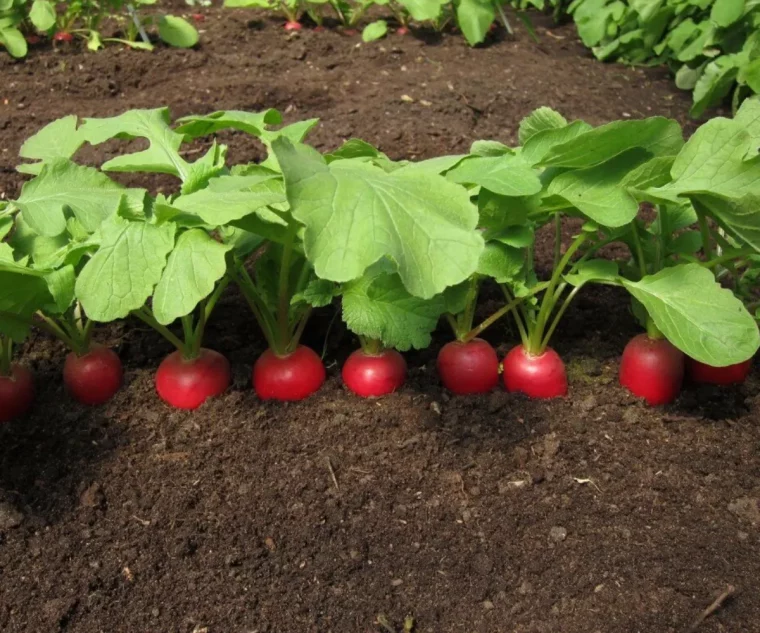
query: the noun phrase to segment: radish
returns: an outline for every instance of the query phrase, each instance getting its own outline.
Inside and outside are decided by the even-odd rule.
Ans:
[[[0,422],[5,422],[25,414],[31,407],[34,397],[34,382],[32,373],[23,366],[12,364],[7,374],[0,374]]]
[[[404,36],[409,34],[409,28],[405,26],[400,26],[396,31],[397,35]]]
[[[447,344],[440,350],[437,360],[437,370],[444,386],[454,393],[459,395],[479,393],[485,393],[492,390],[499,382],[499,363],[497,355],[493,347],[483,339],[474,338],[466,342],[454,341]]]
[[[378,350],[375,354],[363,349],[359,349],[352,353],[344,364],[342,371],[342,377],[345,385],[354,393],[362,397],[378,397],[392,393],[401,387],[405,381],[407,369],[406,363],[402,355],[397,351],[393,349]]]
[[[191,14],[192,19],[197,23],[201,23],[205,21],[206,17],[204,14],[198,13],[193,13],[195,14]]]
[[[649,405],[655,406],[671,403],[678,396],[683,382],[685,365],[684,354],[664,338],[653,338],[648,334],[642,333],[631,340],[626,346],[622,356],[619,375],[620,383],[636,396],[645,399]]]
[[[547,347],[542,353],[535,355],[528,352],[523,345],[518,345],[509,352],[503,362],[504,383],[508,392],[523,392],[530,397],[545,399],[565,396],[568,392],[568,383],[564,363],[558,354],[551,348]]]
[[[178,350],[166,357],[159,367],[155,377],[156,390],[161,398],[173,407],[185,409],[196,409],[208,399],[222,394],[229,386],[231,379],[230,364],[224,356],[213,350],[201,348],[196,357],[188,359]]]
[[[72,34],[68,32],[60,31],[54,34],[53,40],[57,42],[72,42],[74,38]]]
[[[687,357],[686,362],[686,366],[688,375],[691,380],[696,383],[701,384],[726,385],[743,383],[749,375],[752,365],[752,358],[743,362],[723,367],[715,367],[708,365]]]
[[[92,345],[87,353],[80,355],[73,351],[68,354],[65,361],[63,375],[65,385],[74,398],[82,404],[91,405],[99,405],[109,400],[119,389],[122,383],[123,374],[122,365],[118,355],[108,348],[100,345]]]
[[[303,27],[301,23],[295,20],[288,20],[283,27],[287,31],[300,31]]]
[[[299,344],[293,352],[280,357],[272,349],[268,349],[259,357],[254,366],[252,379],[255,392],[263,400],[274,399],[284,401],[292,401],[301,400],[316,392],[324,383],[326,376],[325,368],[320,357],[311,349]]]

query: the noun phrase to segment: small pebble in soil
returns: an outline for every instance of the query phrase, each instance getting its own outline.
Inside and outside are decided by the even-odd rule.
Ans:
[[[559,526],[555,526],[551,528],[549,536],[552,541],[557,542],[561,542],[565,540],[567,536],[567,532],[566,528]]]
[[[0,530],[7,530],[20,526],[24,518],[22,513],[18,511],[15,507],[7,503],[0,503]]]

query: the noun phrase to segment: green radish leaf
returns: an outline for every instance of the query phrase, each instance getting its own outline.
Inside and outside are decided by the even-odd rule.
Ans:
[[[445,312],[454,315],[460,314],[466,309],[469,297],[471,282],[468,280],[456,285],[448,287],[442,294],[445,306]]]
[[[657,327],[673,345],[689,356],[700,362],[719,367],[742,362],[753,356],[760,345],[760,335],[757,324],[741,302],[731,291],[720,286],[711,272],[698,264],[686,264],[667,268],[654,275],[646,276],[638,282],[623,280],[624,285],[645,308]]]
[[[437,20],[441,14],[443,6],[447,4],[446,0],[399,0],[399,4],[405,8],[415,21],[425,22]]]
[[[191,229],[181,234],[169,256],[159,282],[156,286],[152,303],[153,314],[159,323],[167,325],[179,318],[189,314],[195,309],[199,302],[209,296],[226,272],[226,255],[232,246],[217,242],[201,229]]]
[[[494,232],[486,232],[486,239],[496,241],[515,248],[527,248],[533,245],[535,236],[532,226],[509,226]]]
[[[226,161],[227,147],[223,145],[219,145],[214,141],[211,147],[203,157],[189,165],[187,178],[183,184],[181,190],[181,194],[189,194],[199,190],[207,186],[209,180],[222,174],[226,169]]]
[[[756,96],[745,100],[735,115],[734,120],[737,124],[741,125],[750,136],[750,148],[744,158],[746,159],[753,158],[760,154],[760,97]],[[760,92],[760,85],[758,85],[758,92]]]
[[[267,125],[281,124],[282,120],[280,113],[272,108],[261,112],[255,113],[240,111],[219,111],[203,116],[194,115],[183,117],[178,120],[179,125],[175,131],[190,138],[197,138],[215,133],[224,129],[236,129],[257,137],[261,137]]]
[[[668,250],[673,253],[681,255],[693,255],[699,251],[703,245],[701,233],[698,231],[693,230],[689,231],[685,231],[679,235],[668,244]]]
[[[261,163],[262,166],[272,169],[278,172],[281,171],[275,155],[272,151],[272,143],[278,138],[284,137],[294,143],[301,143],[318,123],[319,119],[313,118],[288,125],[274,131],[266,130],[262,131],[261,139],[267,148],[268,156],[266,160]]]
[[[363,140],[353,138],[346,141],[337,149],[325,155],[326,162],[331,162],[334,160],[363,158],[376,158],[384,155],[378,149]]]
[[[431,333],[436,327],[439,319],[445,308],[443,298],[439,295],[429,299],[423,299],[410,295],[397,274],[389,272],[392,268],[381,262],[366,271],[360,279],[344,284],[342,299],[342,308],[343,318],[349,329],[357,335],[382,341],[385,346],[404,351],[414,348],[422,349],[430,345]]]
[[[70,209],[74,215],[88,231],[95,231],[103,220],[115,213],[120,206],[123,197],[127,196],[131,204],[140,205],[145,194],[145,190],[135,189],[125,189],[94,168],[77,165],[66,159],[56,159],[49,163],[45,164],[39,176],[24,184],[20,197],[15,203],[20,209],[24,219],[31,229],[41,235],[51,237],[62,234],[66,229],[65,209]]]
[[[701,117],[708,108],[719,104],[724,97],[729,94],[735,82],[739,69],[737,57],[732,55],[724,55],[708,63],[696,84],[693,93],[693,104],[690,110],[691,116],[695,118]]]
[[[641,148],[656,156],[668,156],[677,154],[683,144],[682,130],[676,121],[660,117],[654,117],[641,120],[617,121],[591,130],[564,143],[552,147],[540,163],[545,166],[584,168],[598,165],[634,148]]]
[[[739,82],[747,85],[756,93],[760,93],[760,56],[746,65],[740,67],[738,78]]]
[[[539,164],[549,152],[555,146],[567,143],[593,129],[590,125],[582,121],[575,121],[570,124],[560,128],[553,128],[539,131],[531,135],[529,139],[525,142],[519,155],[531,165]]]
[[[663,187],[671,182],[671,169],[676,158],[672,156],[662,156],[650,159],[634,169],[624,176],[620,183],[621,187],[632,193],[637,199],[641,200],[646,199],[645,195],[642,191],[654,187]]]
[[[487,243],[478,263],[477,274],[493,278],[498,283],[507,283],[516,279],[521,273],[525,264],[525,255],[522,249],[513,247],[496,241]]]
[[[67,265],[46,274],[45,279],[50,294],[53,300],[53,304],[46,307],[46,312],[53,312],[58,314],[62,314],[73,304],[75,297],[76,272],[72,265]]]
[[[575,287],[579,287],[591,282],[615,284],[619,282],[619,272],[617,263],[609,260],[599,259],[590,259],[579,264],[573,273],[563,275],[566,282]]]
[[[760,253],[760,193],[748,193],[740,198],[733,199],[709,193],[703,193],[690,195],[696,208],[706,211],[708,215],[716,220],[724,230],[741,243],[748,245]]]
[[[443,174],[454,168],[468,157],[466,155],[451,155],[438,157],[416,162],[409,162],[398,170],[398,173],[405,173],[417,171],[435,174]]]
[[[746,194],[755,192],[760,184],[760,159],[743,160],[750,153],[752,138],[740,123],[724,118],[717,118],[709,121],[699,128],[677,156],[671,171],[674,182],[663,190],[679,194],[707,192],[715,195],[735,198]]]
[[[51,300],[44,278],[27,269],[0,261],[0,333],[20,343],[26,338],[29,332],[29,324],[1,315],[5,312],[30,322],[35,312],[40,309]]]
[[[607,162],[590,168],[571,171],[559,175],[550,184],[547,191],[549,195],[558,196],[577,209],[586,217],[604,226],[613,228],[622,226],[632,221],[638,213],[638,203],[634,197],[619,185],[624,176],[643,162],[648,154],[639,149],[633,149]]]
[[[188,22],[182,18],[170,15],[165,15],[158,19],[158,30],[161,40],[173,47],[184,48],[190,48],[196,45],[199,40],[199,35],[197,30]]]
[[[34,0],[29,15],[29,19],[37,30],[42,31],[47,31],[55,25],[57,17],[55,9],[52,3],[47,0]]]
[[[378,40],[384,37],[387,34],[388,28],[386,20],[378,20],[371,23],[364,28],[362,32],[362,40],[365,42],[370,42]]]
[[[474,46],[484,41],[490,26],[494,22],[495,16],[495,10],[493,2],[486,0],[459,0],[456,4],[456,14],[457,22],[465,38],[470,45]]]
[[[27,43],[22,33],[17,28],[5,26],[7,27],[0,28],[0,42],[7,50],[10,55],[15,58],[22,58],[26,56],[28,51]]]
[[[269,179],[256,185],[250,189],[232,190],[218,190],[209,182],[209,187],[187,195],[183,195],[172,201],[171,206],[183,212],[199,217],[209,226],[222,226],[256,212],[266,221],[279,222],[279,217],[266,209],[267,205],[286,202],[286,199],[281,181]],[[231,176],[227,179],[247,178]]]
[[[518,156],[505,155],[494,157],[473,157],[465,159],[446,174],[446,178],[454,182],[462,184],[474,184],[485,188],[497,194],[508,196],[528,196],[539,192],[542,188],[538,173],[534,170],[523,160]]]
[[[745,0],[715,0],[710,13],[710,19],[721,27],[727,27],[741,18],[744,12],[745,4]]]
[[[24,142],[19,153],[22,158],[41,161],[37,163],[18,165],[17,170],[23,173],[37,175],[41,172],[43,164],[59,158],[70,159],[84,143],[84,139],[77,129],[77,116],[66,116],[50,123]]]
[[[507,154],[514,154],[514,150],[500,142],[496,141],[482,140],[475,140],[471,146],[470,154],[483,157],[492,157],[501,156]]]
[[[142,307],[161,278],[168,255],[174,246],[175,225],[169,222],[159,225],[154,225],[143,222],[128,221],[118,216],[114,216],[101,226],[101,246],[83,268],[76,282],[76,294],[89,317],[95,321],[108,322],[125,317],[132,311]]]
[[[309,283],[303,291],[294,295],[291,301],[291,305],[295,305],[299,303],[304,303],[316,308],[323,307],[330,305],[335,297],[339,295],[338,287],[335,283],[325,280],[314,278]]]
[[[31,229],[20,213],[15,219],[15,228],[9,242],[16,254],[31,258],[35,268],[57,267],[60,263],[62,255],[70,241],[69,237],[65,232],[55,237],[42,236]]]
[[[317,151],[302,145],[296,146],[285,139],[279,139],[272,145],[284,173],[287,195],[293,217],[305,225],[304,244],[306,256],[314,265],[317,276],[340,283],[360,277],[368,267],[384,257],[392,258],[407,290],[416,296],[429,298],[470,276],[475,269],[483,244],[482,237],[475,231],[478,215],[465,190],[438,175],[423,172],[405,173],[387,173],[376,167],[353,161],[336,161],[328,165]]]
[[[495,194],[486,189],[481,189],[478,197],[479,219],[479,226],[486,229],[490,232],[497,233],[508,227],[524,225],[529,217],[542,211],[541,196],[537,194],[533,196],[519,197],[508,197]]]
[[[79,131],[87,142],[97,145],[113,138],[127,139],[144,138],[150,142],[150,146],[147,150],[115,157],[103,164],[101,168],[106,171],[129,172],[140,171],[171,174],[184,181],[188,179],[190,168],[188,164],[180,155],[178,151],[184,137],[170,129],[170,115],[167,108],[149,110],[130,110],[116,117],[85,120]]]
[[[531,138],[540,133],[563,128],[568,125],[567,120],[559,113],[548,107],[540,107],[520,122],[518,135],[521,145],[526,145]]]

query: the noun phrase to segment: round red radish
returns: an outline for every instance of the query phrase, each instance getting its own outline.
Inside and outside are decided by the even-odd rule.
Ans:
[[[31,407],[34,397],[34,382],[32,373],[27,369],[19,365],[12,365],[10,374],[6,376],[0,375],[0,422],[5,422],[25,414]]]
[[[93,345],[88,353],[80,356],[73,352],[69,353],[66,358],[63,371],[64,384],[75,399],[84,405],[99,405],[109,400],[119,389],[122,383],[123,374],[122,365],[118,355],[109,348],[99,345]]]
[[[302,24],[297,21],[287,21],[284,26],[285,31],[299,31],[303,28]]]
[[[408,35],[409,31],[408,27],[402,26],[403,27],[399,27],[396,31],[397,34],[403,36]]]
[[[375,355],[366,353],[362,350],[358,350],[352,353],[344,364],[342,371],[342,377],[345,385],[353,392],[362,397],[378,397],[392,393],[402,386],[406,378],[407,365],[403,357],[397,350],[389,349]]]
[[[72,42],[74,38],[71,33],[61,31],[56,33],[53,37],[54,41],[61,42]]]
[[[509,352],[503,362],[503,373],[505,388],[510,392],[521,392],[532,398],[545,399],[566,396],[568,391],[568,383],[564,363],[558,354],[553,349],[547,348],[541,355],[531,355],[522,345],[518,345]]]
[[[685,367],[684,354],[665,339],[654,339],[645,334],[640,334],[632,339],[625,347],[621,361],[619,378],[621,384],[638,397],[643,398],[652,406],[666,404],[674,401],[680,391],[683,382]]]
[[[25,37],[26,40],[29,45],[35,45],[40,43],[41,42],[41,38],[37,35],[32,34]]]
[[[228,360],[216,351],[202,348],[197,358],[188,360],[178,351],[171,354],[161,363],[156,373],[155,382],[158,395],[171,406],[183,409],[196,409],[208,399],[222,394],[229,386],[231,379],[231,372]]]
[[[196,13],[192,14],[191,15],[192,19],[197,23],[201,23],[205,21],[206,17],[204,14]]]
[[[294,352],[285,356],[278,356],[270,348],[259,357],[254,365],[252,381],[255,392],[263,400],[273,399],[284,401],[294,401],[301,400],[316,392],[324,383],[326,376],[325,368],[319,356],[310,348],[299,345]]]
[[[487,342],[481,339],[476,338],[466,343],[454,341],[447,344],[440,350],[437,360],[437,369],[443,385],[452,392],[459,395],[489,392],[499,383],[499,363],[497,355],[493,347]]]
[[[686,362],[687,372],[691,380],[696,383],[703,384],[723,385],[738,384],[743,383],[749,375],[752,365],[752,358],[740,363],[722,367],[715,367],[702,363],[691,358],[687,358]]]

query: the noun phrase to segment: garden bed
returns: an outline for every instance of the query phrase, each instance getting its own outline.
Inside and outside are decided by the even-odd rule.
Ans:
[[[399,632],[408,614],[420,633],[554,632],[575,633],[683,632],[730,583],[738,594],[698,627],[700,633],[753,631],[760,618],[758,543],[760,480],[755,454],[760,438],[760,376],[756,370],[742,388],[686,390],[674,406],[650,410],[626,394],[615,382],[620,351],[637,329],[625,294],[610,288],[585,292],[569,311],[555,347],[569,361],[570,398],[540,403],[502,392],[458,399],[443,392],[434,373],[435,354],[449,334],[442,330],[430,350],[407,354],[411,377],[401,392],[379,401],[360,401],[343,391],[338,369],[354,345],[338,319],[324,342],[333,313],[323,309],[307,329],[305,343],[325,352],[329,381],[316,396],[298,404],[262,404],[250,390],[250,365],[265,346],[238,294],[229,292],[209,328],[208,345],[229,357],[235,374],[232,390],[193,413],[172,411],[158,401],[151,379],[156,366],[169,350],[161,338],[134,322],[106,328],[99,338],[117,349],[126,366],[126,387],[107,405],[91,410],[72,403],[63,392],[59,373],[65,349],[37,333],[22,356],[37,372],[39,394],[33,415],[0,428],[0,629],[14,633],[74,632],[276,633],[385,631],[378,618]],[[20,143],[45,123],[64,114],[111,116],[129,108],[169,105],[175,116],[221,109],[280,108],[290,121],[318,115],[323,123],[309,139],[319,148],[333,147],[349,136],[362,137],[393,157],[426,157],[466,150],[478,137],[514,141],[520,118],[543,104],[591,122],[664,113],[685,122],[689,96],[675,92],[667,73],[600,65],[587,56],[570,27],[547,30],[539,18],[539,45],[525,36],[470,51],[461,39],[393,37],[367,46],[337,32],[285,34],[277,23],[256,22],[251,13],[209,11],[199,51],[164,50],[152,55],[112,48],[96,55],[63,50],[34,52],[23,62],[2,61],[4,147],[0,190],[15,197],[23,179],[13,171]],[[232,162],[261,156],[253,141],[236,134],[230,144]],[[517,339],[505,323],[486,332],[503,355]]]

